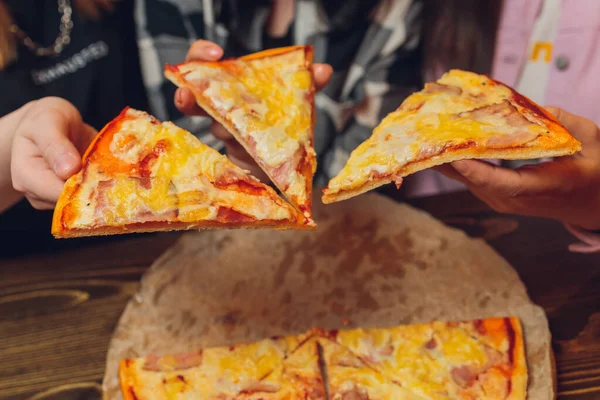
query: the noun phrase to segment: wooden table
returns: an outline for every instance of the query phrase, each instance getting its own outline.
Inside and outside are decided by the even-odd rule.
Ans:
[[[121,313],[131,294],[135,292],[140,276],[153,261],[178,238],[178,233],[127,237],[55,253],[0,260],[0,399],[95,399],[101,397],[99,391],[108,343]],[[600,399],[600,254],[586,255],[569,253],[566,246],[574,240],[559,223],[539,219],[498,215],[466,192],[427,198],[411,202],[449,224],[464,230],[472,236],[483,237],[514,266],[527,286],[533,301],[545,308],[549,318],[557,364],[559,399]]]

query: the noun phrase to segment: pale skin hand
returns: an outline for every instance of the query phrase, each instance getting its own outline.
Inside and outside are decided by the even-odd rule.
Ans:
[[[97,132],[94,128],[84,123],[75,107],[64,99],[49,97],[29,103],[17,111],[0,120],[0,137],[9,138],[8,148],[12,149],[9,154],[0,156],[0,163],[10,166],[2,170],[3,174],[0,178],[0,188],[3,194],[0,200],[0,211],[4,210],[19,198],[18,194],[24,195],[36,209],[52,209],[61,193],[65,180],[77,172],[81,166],[81,156]]]
[[[528,165],[515,170],[506,169],[475,160],[458,161],[438,168],[444,174],[463,183],[478,197],[495,210],[501,212],[550,218],[591,230],[600,230],[600,129],[591,121],[554,107],[548,107],[547,110],[554,114],[570,133],[582,143],[581,153],[571,157],[562,157],[550,162],[534,165]]]
[[[245,170],[249,170],[251,174],[267,184],[269,180],[265,174],[246,151],[223,126],[213,121],[211,128],[211,133],[218,139],[224,142],[227,152],[228,158],[234,163]],[[211,42],[203,40],[199,40],[192,45],[186,57],[186,61],[194,60],[207,61],[215,61],[220,59],[223,54],[223,50],[218,46]],[[175,94],[175,105],[181,112],[187,115],[195,115],[208,116],[196,103],[193,93],[188,88],[179,88]],[[320,90],[326,85],[332,73],[332,67],[326,64],[313,64],[312,71],[315,82],[316,89]]]

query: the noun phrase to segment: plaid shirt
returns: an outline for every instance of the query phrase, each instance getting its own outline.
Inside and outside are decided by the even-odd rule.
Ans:
[[[419,46],[421,1],[411,0],[297,0],[294,20],[286,36],[279,38],[269,37],[264,30],[270,11],[270,0],[137,0],[135,13],[143,76],[153,111],[160,119],[172,121],[194,133],[205,143],[222,151],[222,144],[211,135],[208,129],[211,121],[201,117],[185,117],[178,112],[173,103],[175,87],[163,77],[163,65],[183,62],[191,42],[200,39],[211,40],[225,49],[225,57],[235,57],[268,48],[298,44],[312,44],[314,48],[315,62],[332,64],[334,73],[327,87],[315,96],[316,112],[315,147],[318,157],[317,186],[337,174],[345,164],[351,151],[367,138],[382,118],[398,106],[404,98],[421,86],[421,56]]]

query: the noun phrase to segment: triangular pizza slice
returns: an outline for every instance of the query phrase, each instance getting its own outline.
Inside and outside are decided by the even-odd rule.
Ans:
[[[428,399],[525,399],[527,389],[527,369],[521,324],[517,317],[508,317],[459,322],[439,322],[383,328],[344,330],[337,332],[332,338],[337,344],[345,348],[369,366],[413,393]]]
[[[316,158],[313,146],[314,134],[314,84],[310,68],[312,63],[312,46],[294,46],[260,52],[236,59],[229,59],[218,62],[207,62],[193,61],[165,68],[165,76],[179,87],[187,87],[193,92],[197,102],[209,115],[224,126],[248,152],[290,202],[307,217],[311,218],[311,204],[312,182],[316,167]]]
[[[436,82],[426,84],[425,89],[408,97],[397,110],[389,114],[373,132],[372,136],[355,149],[341,172],[330,181],[323,195],[323,202],[329,203],[350,198],[393,181],[400,187],[402,178],[415,172],[442,164],[463,159],[529,159],[570,155],[580,151],[581,145],[553,116],[530,100],[503,84],[482,75],[453,69]]]
[[[403,387],[371,366],[363,359],[332,338],[323,337],[319,342],[325,367],[330,399],[335,400],[355,399],[364,400],[426,400],[428,397],[423,397]]]
[[[223,155],[203,144],[190,133],[169,122],[162,123],[146,113],[127,108],[97,135],[83,157],[81,171],[69,178],[56,205],[52,226],[53,235],[59,238],[141,232],[212,228],[312,228],[314,224],[278,196],[273,189],[263,184],[232,163]]]
[[[159,357],[154,356],[122,360],[119,371],[121,389],[125,400],[209,399],[264,400],[326,400],[325,388],[320,369],[317,342],[308,336],[267,339],[253,343],[222,347],[207,348],[200,352]]]

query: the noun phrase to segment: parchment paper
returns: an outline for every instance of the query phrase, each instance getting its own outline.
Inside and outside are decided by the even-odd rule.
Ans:
[[[110,345],[103,385],[105,399],[121,399],[117,375],[119,361],[123,358],[184,352],[203,347],[248,342],[276,335],[302,333],[315,325],[328,329],[350,327],[390,326],[439,320],[466,320],[486,317],[518,315],[524,325],[530,379],[528,398],[546,400],[555,398],[554,392],[549,330],[545,313],[531,302],[521,281],[511,266],[483,241],[469,238],[463,232],[447,227],[425,213],[374,194],[370,194],[332,205],[314,204],[314,218],[318,225],[317,231],[209,231],[188,233],[154,263],[142,279],[141,286],[124,311]]]

